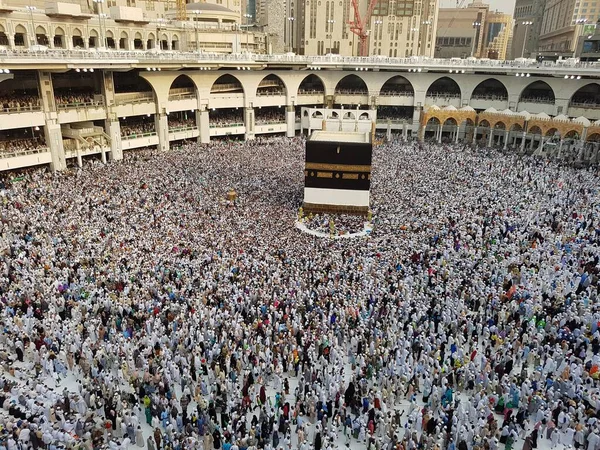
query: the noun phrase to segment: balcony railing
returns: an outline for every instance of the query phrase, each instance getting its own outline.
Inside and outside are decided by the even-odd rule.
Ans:
[[[414,92],[410,91],[382,91],[378,94],[381,96],[395,96],[402,97],[400,96],[409,97],[414,97]]]
[[[23,150],[15,151],[4,151],[0,150],[0,158],[7,158],[23,156],[35,154],[48,152],[50,151],[48,147],[39,147],[41,148]]]
[[[56,59],[61,60],[96,60],[159,61],[232,62],[239,63],[243,62],[252,63],[292,63],[324,66],[328,64],[337,65],[396,65],[409,66],[424,69],[428,67],[459,67],[465,70],[472,68],[480,69],[488,67],[494,69],[503,68],[508,70],[513,69],[518,70],[539,68],[545,71],[549,68],[558,69],[563,68],[570,71],[574,69],[600,69],[600,62],[579,62],[575,60],[566,60],[554,62],[550,61],[539,62],[535,60],[506,61],[482,59],[438,59],[421,57],[399,58],[378,56],[360,57],[346,57],[337,55],[325,56],[283,55],[272,55],[248,53],[216,53],[188,51],[143,51],[115,50],[111,49],[106,51],[85,50],[49,49],[45,51],[32,51],[25,49],[0,49],[0,62],[4,64],[10,63],[16,58],[23,59],[48,60]]]
[[[184,131],[197,130],[197,127],[193,126],[183,126],[181,127],[177,127],[169,128],[169,133],[181,132]]]
[[[388,123],[394,125],[404,125],[402,124],[412,125],[413,121],[412,119],[392,119],[378,118],[376,122],[377,124],[382,125],[387,125]]]
[[[141,138],[155,136],[158,134],[155,132],[146,132],[144,133],[139,133],[127,135],[122,135],[121,138],[123,140],[127,140]]]
[[[225,123],[213,124],[209,124],[209,128],[220,128],[239,127],[244,126],[244,123],[242,122],[239,122],[235,123]]]
[[[196,94],[194,93],[180,93],[176,94],[170,94],[168,98],[169,101],[173,101],[196,98]]]
[[[272,120],[264,121],[256,120],[255,125],[259,126],[270,125],[279,125],[284,124],[287,122],[284,120]]]
[[[125,93],[115,94],[115,105],[135,104],[142,103],[154,102],[154,96],[151,92],[149,93]]]
[[[65,103],[57,104],[57,109],[61,110],[72,109],[78,109],[90,107],[104,107],[104,101],[98,101],[94,100],[94,101],[81,102]]]
[[[573,102],[568,106],[576,108],[593,109],[600,109],[600,104],[594,103],[574,102]]]
[[[15,113],[36,112],[41,111],[41,105],[26,105],[28,106],[24,106],[5,108],[0,108],[0,114],[11,114]]]

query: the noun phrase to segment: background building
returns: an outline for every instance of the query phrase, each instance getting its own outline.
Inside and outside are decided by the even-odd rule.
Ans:
[[[508,48],[512,37],[512,16],[498,12],[490,12],[488,4],[476,1],[463,8],[440,8],[439,13],[435,57],[444,58],[464,58],[472,56],[477,58],[506,59],[509,54]]]
[[[181,4],[186,9],[178,10],[175,1],[134,0],[95,0],[88,2],[44,2],[40,0],[32,0],[30,5],[24,8],[19,0],[0,0],[0,48],[21,49],[36,47],[40,50],[48,49],[149,50],[169,50],[235,53],[246,51],[265,53],[267,49],[267,41],[262,33],[241,28],[241,0],[211,0],[206,2]]]
[[[515,22],[511,50],[511,59],[520,58],[537,58],[538,42],[540,34],[546,0],[516,0],[513,17]]]
[[[513,19],[511,15],[495,11],[487,14],[484,26],[483,49],[481,57],[486,57],[492,59],[505,60],[509,58],[510,54],[509,50],[512,39]]]
[[[577,46],[580,39],[594,34],[596,22],[600,14],[600,0],[546,0],[539,40],[539,54],[546,59],[557,59],[561,57],[566,58],[575,56]]]
[[[472,56],[477,57],[481,57],[483,50],[483,35],[485,27],[486,19],[489,13],[489,5],[479,2],[470,3],[466,8],[440,8],[439,11],[435,52],[435,57],[442,58],[451,58],[453,57],[464,58]]]
[[[439,0],[370,0],[374,3],[369,6],[369,0],[357,0],[367,36],[368,55],[379,55],[392,57],[433,56],[437,24],[437,15]],[[354,21],[354,11],[351,0],[306,0],[301,9],[296,10],[302,36],[298,36],[300,53],[320,55],[331,53],[349,56],[358,55],[360,39],[351,29],[349,22]]]

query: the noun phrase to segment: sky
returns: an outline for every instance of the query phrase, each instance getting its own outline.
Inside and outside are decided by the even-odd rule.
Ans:
[[[484,3],[490,4],[490,10],[498,10],[507,13],[512,14],[514,10],[515,0],[483,0]],[[440,7],[456,7],[457,0],[441,0]],[[472,2],[471,0],[464,0],[463,7]],[[458,0],[459,5],[462,0]]]

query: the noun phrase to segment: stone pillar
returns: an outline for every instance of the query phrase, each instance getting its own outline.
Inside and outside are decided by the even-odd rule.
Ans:
[[[111,161],[122,160],[123,158],[122,142],[121,137],[120,122],[117,120],[106,120],[106,128],[108,132],[110,139],[111,152],[109,157]]]
[[[50,167],[51,171],[60,171],[66,169],[66,160],[64,150],[61,127],[58,121],[56,110],[51,73],[39,70],[38,73],[38,87],[42,108],[45,113],[45,119],[44,132],[46,144],[49,148],[51,155],[51,160]]]
[[[159,113],[155,115],[155,126],[157,135],[159,140],[158,147],[159,151],[169,151],[169,143],[168,120],[168,116],[163,113]]]
[[[477,139],[478,129],[478,128],[476,125],[473,130],[473,132],[472,143],[475,144]]]
[[[205,144],[210,142],[210,132],[209,111],[205,108],[201,110],[196,110],[196,122],[199,132],[198,143]]]
[[[83,165],[81,153],[79,147],[77,148],[76,159],[77,165],[80,169]]]
[[[50,167],[51,171],[60,171],[66,169],[66,161],[61,130],[61,126],[53,120],[48,120],[47,118],[44,128],[45,139],[51,154],[51,162]]]
[[[286,125],[287,129],[286,136],[289,137],[294,137],[295,135],[295,109],[293,105],[287,105],[286,108]]]
[[[558,159],[560,159],[562,153],[563,143],[564,145],[564,141],[562,138],[560,141],[559,148],[557,156]]]
[[[508,145],[509,133],[508,129],[507,131],[506,129],[504,136],[504,150],[506,150]]]
[[[407,127],[406,121],[403,121],[402,130],[402,135],[404,142],[408,142]]]
[[[488,143],[488,147],[491,147],[493,142],[493,138],[494,134],[493,135],[493,130],[490,126],[489,131],[489,136]]]
[[[544,138],[542,135],[540,138],[540,142],[538,148],[535,150],[534,155],[542,155],[543,151]]]
[[[388,141],[391,141],[392,134],[391,127],[391,120],[388,119],[387,124],[386,137]]]
[[[246,107],[244,112],[245,132],[245,140],[253,140],[255,137],[255,116],[253,107]]]
[[[457,143],[458,143],[459,137],[459,133],[460,125],[458,124],[457,123],[455,133],[455,137],[454,142]]]
[[[106,164],[107,160],[106,155],[106,151],[105,153],[103,146],[101,149],[101,162],[104,164]]]
[[[523,131],[521,146],[521,152],[523,152],[525,151],[526,135],[527,135],[526,131]]]
[[[531,141],[530,144],[530,150],[533,150],[534,148],[535,139],[535,135],[532,135]]]
[[[437,134],[437,142],[440,143],[441,143],[443,130],[443,124],[440,123],[438,127]]]

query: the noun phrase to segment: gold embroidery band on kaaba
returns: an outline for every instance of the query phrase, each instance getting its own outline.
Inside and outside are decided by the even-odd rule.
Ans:
[[[353,173],[343,173],[342,175],[342,179],[347,179],[358,180],[359,178],[359,174]]]
[[[305,169],[308,170],[339,171],[337,172],[371,172],[371,165],[352,165],[336,164],[314,163],[307,162],[305,165]]]
[[[317,172],[317,178],[333,178],[333,173],[331,172]]]

